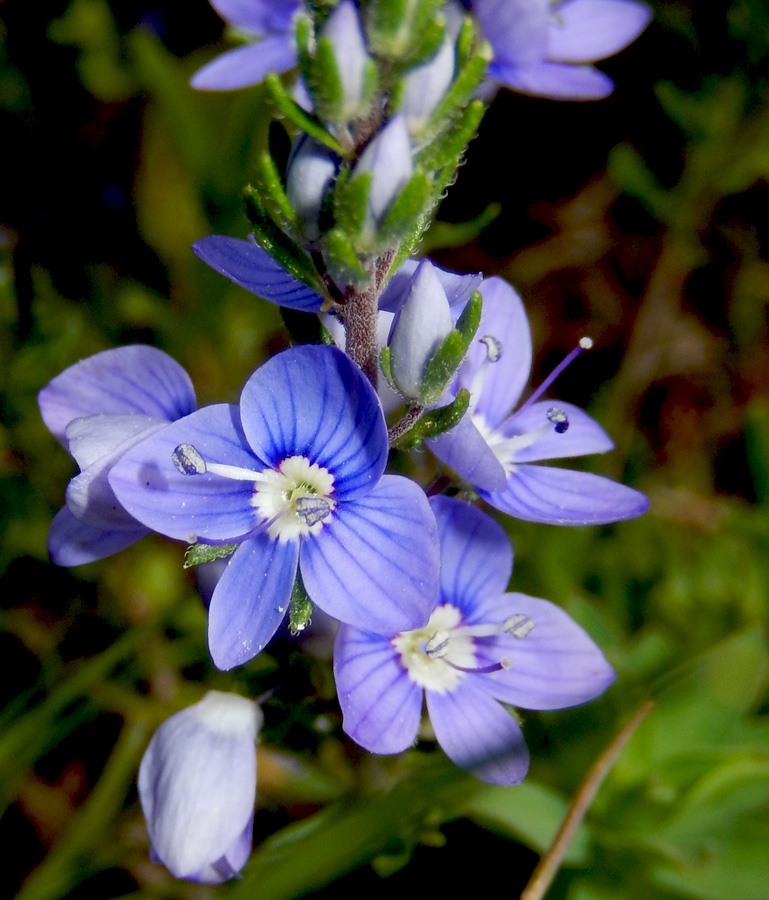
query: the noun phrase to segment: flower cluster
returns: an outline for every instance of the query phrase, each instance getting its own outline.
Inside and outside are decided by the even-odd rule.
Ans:
[[[306,627],[315,606],[338,623],[333,669],[346,734],[372,754],[403,753],[421,734],[423,696],[437,743],[458,766],[490,784],[515,785],[525,777],[529,757],[519,722],[507,707],[549,711],[588,702],[608,688],[615,674],[595,644],[560,608],[545,600],[507,591],[514,555],[504,528],[459,492],[515,518],[564,526],[612,523],[638,516],[649,506],[642,493],[594,474],[548,465],[549,461],[611,450],[611,439],[594,420],[571,404],[542,398],[554,380],[589,342],[585,341],[515,410],[530,375],[532,343],[523,303],[500,278],[450,272],[411,255],[479,122],[490,82],[549,97],[604,97],[612,84],[588,63],[620,50],[646,26],[649,10],[635,0],[449,0],[434,17],[435,3],[371,0],[362,10],[351,0],[312,5],[293,0],[212,0],[215,9],[248,40],[207,65],[192,78],[196,88],[225,90],[263,82],[298,133],[282,179],[269,153],[261,156],[259,182],[246,191],[250,237],[206,235],[192,247],[200,259],[238,285],[280,307],[321,317],[329,342],[290,347],[267,360],[248,377],[236,404],[218,403],[198,409],[189,376],[161,351],[143,345],[109,350],[74,365],[41,390],[42,419],[81,467],[49,532],[49,551],[55,564],[74,565],[100,560],[152,531],[188,545],[188,564],[223,560],[208,608],[208,645],[213,662],[222,672],[246,664],[265,648],[288,615],[295,633]],[[171,717],[156,731],[142,764],[138,782],[154,857],[179,878],[215,884],[239,873],[250,851],[260,709],[244,697],[211,691],[197,704]],[[404,453],[396,475],[387,470],[391,447],[431,449],[443,494],[414,478]],[[298,67],[301,76],[291,95],[274,75]]]

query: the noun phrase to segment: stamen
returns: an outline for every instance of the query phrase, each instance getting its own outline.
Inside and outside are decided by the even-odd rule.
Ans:
[[[524,614],[514,614],[506,619],[503,625],[503,631],[510,634],[517,639],[523,639],[532,631],[535,626],[534,621]]]
[[[512,663],[508,657],[501,657],[500,662],[481,667],[464,667],[453,663],[449,660],[444,661],[451,667],[459,671],[472,674],[487,674],[502,670],[508,670],[512,667]]]
[[[498,339],[491,335],[487,335],[481,338],[480,337],[480,342],[485,344],[487,349],[487,356],[488,362],[493,363],[497,362],[500,358],[502,354],[502,344]]]
[[[470,396],[470,412],[472,412],[477,404],[489,364],[496,363],[500,358],[502,354],[502,344],[498,339],[491,335],[485,335],[479,339],[480,343],[484,344],[486,348],[486,356],[473,377],[469,388]]]
[[[305,523],[309,527],[324,520],[330,513],[334,507],[330,501],[325,498],[306,496],[298,498],[295,502],[295,512]]]
[[[201,475],[209,473],[234,480],[250,481],[257,484],[265,479],[263,473],[237,466],[212,462],[206,462],[197,449],[188,442],[177,446],[171,454],[172,461],[180,473],[187,476],[196,475]]]
[[[591,338],[587,337],[583,337],[575,348],[554,368],[550,374],[518,410],[519,412],[533,404],[556,379],[583,351],[592,348],[593,342]]]
[[[448,652],[449,646],[449,634],[445,631],[438,631],[425,643],[425,652],[428,657],[432,659],[439,659],[445,657]]]
[[[554,424],[556,433],[561,434],[566,432],[569,427],[569,422],[568,417],[564,411],[558,408],[554,407],[547,411],[546,416],[548,420]]]

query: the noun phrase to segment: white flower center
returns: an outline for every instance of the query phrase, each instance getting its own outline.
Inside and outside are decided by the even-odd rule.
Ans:
[[[334,486],[334,478],[328,470],[302,456],[294,456],[283,459],[277,470],[264,470],[257,484],[252,502],[266,521],[274,520],[268,529],[268,536],[284,542],[319,532],[338,504],[331,497]]]

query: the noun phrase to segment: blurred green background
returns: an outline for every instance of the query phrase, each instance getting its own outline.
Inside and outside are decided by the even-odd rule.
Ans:
[[[6,674],[0,683],[0,840],[4,859],[1,894],[31,900],[62,898],[287,898],[356,889],[376,899],[417,883],[434,892],[455,891],[460,871],[517,897],[591,763],[644,699],[657,703],[602,787],[549,895],[554,900],[769,900],[769,735],[766,632],[769,589],[769,10],[764,0],[663,0],[648,31],[629,50],[602,65],[619,85],[607,102],[571,105],[499,94],[422,248],[444,267],[503,275],[521,292],[533,323],[536,384],[585,333],[596,343],[557,383],[556,396],[587,406],[616,439],[616,452],[587,464],[649,493],[652,511],[638,521],[596,529],[559,529],[507,521],[517,558],[512,587],[558,602],[591,632],[619,673],[616,685],[599,701],[581,709],[523,717],[533,759],[530,778],[514,790],[484,786],[447,764],[427,740],[400,758],[369,758],[344,738],[330,676],[330,637],[319,618],[301,647],[284,636],[244,671],[218,674],[207,659],[204,608],[180,547],[151,537],[110,560],[68,572],[48,564],[44,537],[75,466],[44,428],[37,412],[36,393],[55,374],[84,356],[123,343],[148,342],[167,350],[190,371],[201,403],[235,399],[251,369],[288,340],[278,312],[204,267],[188,247],[209,232],[246,236],[239,193],[265,143],[284,161],[290,141],[258,88],[214,96],[189,89],[189,75],[223,47],[222,24],[205,1],[4,0],[0,4],[0,103],[4,175],[0,206],[0,652]],[[134,784],[139,760],[154,727],[210,687],[273,694],[264,706],[254,855],[242,881],[214,888],[183,884],[152,863]]]

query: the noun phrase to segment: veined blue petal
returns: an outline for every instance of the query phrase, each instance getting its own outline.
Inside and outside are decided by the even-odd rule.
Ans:
[[[243,865],[244,833],[252,821],[256,784],[255,738],[261,722],[261,712],[255,704],[239,696],[211,691],[198,703],[172,716],[162,724],[153,737],[140,766],[138,786],[153,852],[175,877],[213,883],[224,881]]]
[[[57,513],[50,526],[47,538],[47,547],[50,559],[55,565],[68,567],[82,565],[105,558],[128,547],[149,533],[148,529],[126,515],[126,521],[117,523],[121,526],[108,530],[99,525],[93,525],[77,517],[66,506]]]
[[[151,529],[173,538],[191,543],[199,539],[215,541],[232,539],[245,535],[258,524],[260,516],[252,502],[254,482],[229,479],[215,474],[185,475],[179,471],[173,461],[174,450],[182,444],[192,444],[205,461],[259,470],[263,467],[251,452],[240,428],[236,406],[221,404],[205,408],[165,427],[127,452],[111,471],[109,482],[122,506],[135,518]]]
[[[279,541],[262,534],[241,544],[230,559],[214,591],[209,608],[208,627],[209,648],[215,665],[223,671],[245,663],[258,654],[270,640],[286,615],[296,574],[299,545],[297,541]]]
[[[124,415],[106,414],[98,414],[75,419],[70,422],[65,433],[70,453],[82,470],[123,448],[127,449],[142,435],[148,436],[160,427],[168,423],[164,420],[137,414]]]
[[[293,33],[284,32],[270,35],[253,43],[238,47],[215,58],[195,73],[190,80],[191,87],[201,90],[232,90],[260,84],[270,72],[281,73],[293,68],[297,63],[297,55]]]
[[[271,358],[253,374],[244,387],[240,407],[244,432],[253,450],[267,465],[276,466],[286,457],[299,455],[327,469],[334,477],[334,499],[348,499],[370,489],[379,479],[386,465],[388,452],[386,424],[376,392],[351,359],[335,347],[306,345],[289,349]]]
[[[528,770],[529,754],[520,727],[510,713],[468,677],[455,690],[443,693],[427,690],[426,697],[431,723],[442,749],[456,765],[483,781],[501,785],[515,785],[523,780]]]
[[[535,625],[522,640],[507,635],[476,642],[479,667],[495,663],[504,655],[510,660],[511,668],[479,676],[478,683],[493,697],[523,709],[546,710],[562,709],[591,701],[602,694],[615,681],[615,673],[596,644],[563,610],[548,601],[518,593],[489,597],[484,605],[484,620],[502,622],[512,615],[522,614],[530,618]]]
[[[610,523],[637,517],[648,510],[649,504],[648,498],[638,491],[595,474],[537,465],[520,465],[508,476],[507,489],[501,493],[490,493],[479,489],[480,495],[491,505],[509,515],[529,521],[560,525],[593,525]]]
[[[484,615],[483,599],[505,593],[513,568],[513,552],[509,539],[500,525],[473,505],[457,499],[439,496],[431,499],[430,504],[437,520],[441,550],[440,591],[442,601],[458,607],[462,612],[467,623],[495,621]]]
[[[366,495],[340,504],[318,534],[304,539],[301,550],[300,565],[304,584],[311,599],[326,612],[341,621],[366,631],[388,634],[421,627],[426,624],[438,595],[439,546],[435,519],[422,489],[415,483],[403,477],[387,475]]]
[[[515,413],[500,426],[498,431],[506,437],[528,433],[550,424],[546,413],[554,408],[564,412],[568,419],[568,429],[560,434],[551,426],[548,433],[529,446],[516,451],[512,459],[517,463],[524,463],[550,459],[574,457],[596,453],[603,453],[613,449],[614,445],[610,437],[598,423],[579,408],[571,404],[556,400],[537,402]]]
[[[500,63],[492,62],[488,70],[489,76],[497,80],[507,87],[528,95],[564,100],[587,100],[602,99],[610,95],[614,88],[614,83],[607,75],[591,66],[544,61],[538,64],[520,68]]]
[[[42,418],[48,428],[64,446],[68,446],[65,434],[67,425],[76,418],[104,414],[127,415],[138,414],[170,422],[192,412],[196,407],[195,393],[188,374],[174,359],[156,348],[142,345],[132,345],[104,351],[74,364],[54,378],[39,394],[38,399]]]
[[[324,301],[322,297],[282,268],[277,261],[251,238],[247,240],[221,235],[213,235],[201,239],[192,245],[193,252],[208,265],[244,289],[276,305],[305,312],[318,312]]]
[[[565,0],[553,8],[547,35],[547,58],[554,61],[576,63],[590,62],[606,58],[619,52],[640,35],[651,19],[651,9],[644,4],[630,0]]]
[[[505,470],[467,413],[455,427],[436,438],[426,442],[434,454],[462,478],[477,487],[491,491],[496,490],[504,490],[506,483]]]
[[[343,728],[357,743],[372,753],[389,754],[402,752],[415,742],[420,721],[422,705],[422,689],[412,680],[400,662],[390,638],[363,632],[349,626],[341,625],[337,635],[334,648],[334,673],[338,697],[343,714]]]

